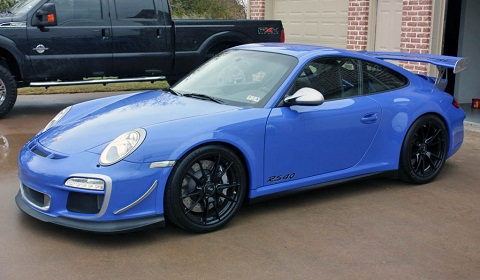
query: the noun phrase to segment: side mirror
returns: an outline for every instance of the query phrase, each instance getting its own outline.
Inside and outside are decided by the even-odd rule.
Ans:
[[[290,96],[285,98],[284,101],[287,105],[296,105],[317,106],[323,104],[324,100],[324,96],[318,91],[312,88],[304,87],[306,88],[302,88]]]
[[[51,3],[45,3],[40,9],[36,11],[34,16],[32,19],[32,26],[38,26],[42,27],[47,26],[53,26],[57,25],[57,18],[55,4]]]

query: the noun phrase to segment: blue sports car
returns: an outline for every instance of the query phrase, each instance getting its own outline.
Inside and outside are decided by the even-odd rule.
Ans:
[[[115,96],[77,104],[63,110],[39,133],[24,146],[18,157],[20,189],[15,201],[22,211],[40,220],[86,231],[103,232],[118,232],[154,226],[163,226],[167,220],[189,231],[207,232],[219,229],[229,222],[247,198],[250,202],[375,175],[394,175],[405,181],[418,184],[428,183],[438,175],[445,163],[462,145],[464,134],[463,123],[465,114],[452,96],[444,92],[447,67],[457,73],[467,68],[467,59],[437,55],[355,52],[315,46],[280,44],[252,44],[232,48],[211,59],[167,91],[153,91]],[[438,78],[413,74],[385,60],[401,60],[430,63],[438,67]]]

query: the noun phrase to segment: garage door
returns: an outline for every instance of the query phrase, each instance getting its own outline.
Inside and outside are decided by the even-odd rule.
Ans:
[[[285,30],[286,38],[286,42],[291,43],[303,43],[320,45],[345,49],[347,44],[348,8],[348,0],[273,0],[273,12],[274,18],[282,20]]]

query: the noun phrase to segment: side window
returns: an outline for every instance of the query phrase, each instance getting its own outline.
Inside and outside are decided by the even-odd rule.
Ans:
[[[344,57],[328,57],[314,60],[307,64],[301,73],[294,82],[292,93],[304,87],[308,87],[316,89],[324,95],[325,100],[353,97],[362,94],[362,84],[360,81],[361,76],[360,73],[361,65],[359,61],[355,59]]]
[[[377,64],[371,62],[363,61],[363,79],[364,81],[363,94],[368,94],[397,89],[407,85],[408,81],[405,77],[397,73],[392,70]]]
[[[156,20],[157,18],[155,5],[153,0],[138,0],[134,1],[130,0],[115,0],[117,19],[120,20],[132,20],[141,19]]]
[[[101,0],[51,0],[50,2],[55,4],[57,16],[58,25],[68,25],[72,23],[98,21],[102,21],[102,15]]]

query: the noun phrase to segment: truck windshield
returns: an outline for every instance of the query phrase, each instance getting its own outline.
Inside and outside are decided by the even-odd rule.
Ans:
[[[9,11],[10,13],[18,15],[22,15],[28,13],[32,8],[38,4],[41,0],[19,0]]]
[[[228,50],[211,59],[189,75],[175,86],[172,90],[188,97],[192,97],[201,95],[210,97],[220,101],[225,104],[237,106],[261,108],[266,104],[298,62],[296,58],[288,55],[279,54],[255,51],[239,50]]]

